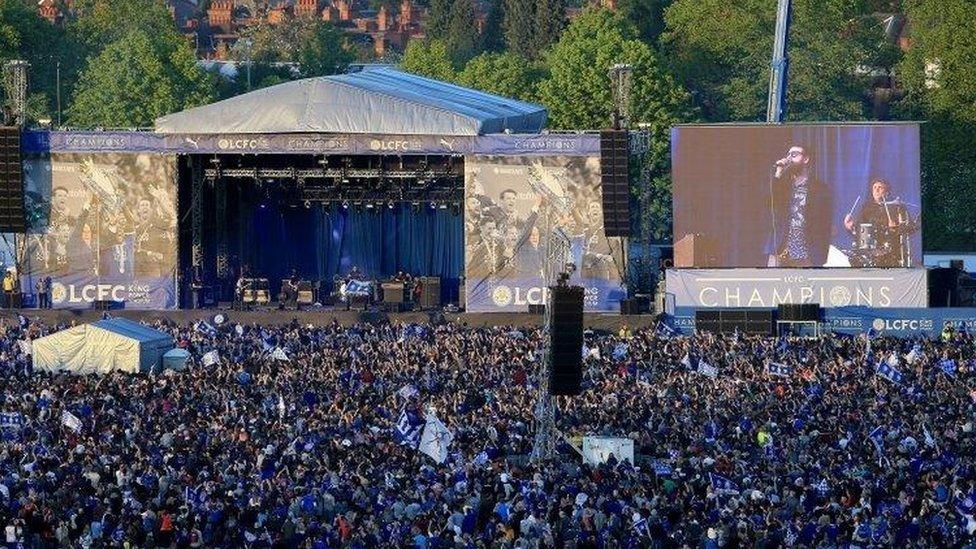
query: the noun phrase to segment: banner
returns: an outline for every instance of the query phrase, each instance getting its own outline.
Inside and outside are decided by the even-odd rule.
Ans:
[[[91,131],[28,131],[23,133],[22,148],[27,153],[70,152],[144,152],[178,154],[258,153],[387,155],[392,154],[486,154],[532,156],[538,155],[599,156],[599,134],[498,134],[479,136],[450,136],[346,134],[162,134],[147,132]]]
[[[38,281],[50,279],[52,305],[57,308],[87,308],[96,300],[124,301],[126,308],[143,309],[176,308],[174,272],[177,264],[176,166],[174,157],[145,154],[58,154],[48,157],[32,156],[25,161],[25,206],[28,219],[28,232],[23,238],[21,283],[24,293],[35,293]]]
[[[702,267],[884,267],[921,268],[920,130],[918,123],[872,123],[868,124],[735,124],[675,126],[671,131],[675,260],[677,266]]]
[[[570,239],[570,252],[563,263],[572,262],[576,268],[569,283],[585,287],[584,306],[586,311],[616,311],[624,292],[620,287],[621,249],[604,235],[599,159],[562,156],[534,157],[467,156],[465,160],[465,286],[467,310],[471,312],[526,311],[529,304],[545,304],[548,281],[543,280],[548,239],[554,229],[561,228]]]
[[[634,462],[634,440],[627,438],[604,437],[590,436],[584,436],[582,440],[582,450],[584,462],[590,465],[598,465],[606,462],[612,453],[618,462],[629,461],[632,465]]]
[[[675,307],[718,308],[775,308],[782,304],[816,303],[825,308],[855,306],[878,308],[923,308],[927,306],[927,279],[925,270],[917,269],[745,269],[723,270],[689,269],[669,269],[666,273],[666,289],[669,299],[673,296]]]

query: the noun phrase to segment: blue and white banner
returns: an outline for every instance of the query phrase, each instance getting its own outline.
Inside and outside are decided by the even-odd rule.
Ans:
[[[769,374],[773,376],[786,377],[790,377],[792,374],[792,368],[784,364],[774,362],[770,362],[767,366],[767,370]]]
[[[709,473],[709,477],[712,488],[720,493],[739,493],[739,487],[728,478],[718,474],[713,473]]]
[[[0,415],[0,429],[11,429],[16,430],[21,428],[25,425],[25,420],[23,416],[20,412],[2,412]]]
[[[582,451],[584,462],[590,465],[597,465],[605,463],[612,454],[618,462],[629,461],[632,465],[634,462],[634,441],[629,438],[614,437],[584,436],[582,440]]]
[[[364,296],[371,296],[373,287],[372,282],[359,280],[349,280],[345,285],[345,292],[347,295]]]
[[[394,439],[400,444],[415,448],[417,447],[420,441],[421,433],[424,427],[424,420],[420,418],[416,411],[404,409],[401,413],[393,430]]]
[[[780,304],[815,303],[825,308],[856,306],[880,309],[897,308],[923,308],[928,306],[927,278],[925,269],[748,269],[669,269],[666,274],[666,293],[674,298],[675,307],[716,308],[777,308]]]
[[[894,383],[901,384],[904,375],[894,367],[883,360],[876,365],[876,374]]]

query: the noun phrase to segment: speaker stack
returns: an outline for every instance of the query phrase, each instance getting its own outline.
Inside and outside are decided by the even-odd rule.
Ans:
[[[815,303],[805,303],[803,304],[779,304],[777,312],[777,319],[781,321],[821,321],[821,308],[819,304]]]
[[[0,127],[0,232],[26,233],[26,219],[24,207],[24,193],[20,136],[20,131],[18,127]]]
[[[630,224],[629,197],[629,139],[627,130],[602,130],[600,134],[601,144],[601,178],[604,232],[607,237],[629,237],[631,229]]]
[[[551,312],[551,326],[549,344],[552,361],[549,383],[549,392],[554,395],[577,395],[581,392],[582,370],[582,360],[581,351],[583,343],[583,309],[584,295],[583,288],[578,286],[555,286],[549,288],[549,305]]]
[[[431,309],[440,307],[441,303],[441,282],[440,277],[435,277],[429,276],[420,278],[421,288],[420,305],[422,309]]]
[[[696,311],[695,317],[696,330],[715,333],[733,333],[737,332],[752,335],[773,335],[773,311],[769,309],[703,309]]]

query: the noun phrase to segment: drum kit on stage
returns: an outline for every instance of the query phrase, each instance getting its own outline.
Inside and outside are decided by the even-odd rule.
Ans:
[[[848,258],[852,267],[870,268],[875,267],[912,267],[913,258],[911,246],[911,236],[920,229],[919,217],[912,218],[906,215],[898,217],[898,226],[892,227],[871,223],[859,223],[854,228],[852,247],[843,251]],[[900,211],[904,212],[905,204],[899,200],[887,202],[887,206],[899,206]]]

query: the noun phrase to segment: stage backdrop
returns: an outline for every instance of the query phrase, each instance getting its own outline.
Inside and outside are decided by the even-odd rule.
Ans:
[[[95,300],[124,300],[126,308],[147,309],[175,308],[176,304],[174,273],[177,261],[176,224],[176,157],[141,153],[136,154],[114,153],[55,153],[48,156],[29,156],[25,162],[25,183],[28,230],[21,245],[21,283],[24,294],[34,294],[36,281],[43,277],[52,277],[52,306],[61,308],[87,307]]]
[[[620,250],[616,243],[611,243],[604,234],[600,182],[599,158],[559,156],[529,158],[473,155],[465,158],[465,274],[466,305],[468,311],[526,311],[529,304],[545,303],[543,274],[547,239],[553,228],[560,227],[572,240],[569,260],[577,266],[570,282],[585,287],[585,308],[589,311],[616,311],[624,293],[620,287]]]
[[[823,267],[921,267],[919,126],[915,124],[859,124],[853,125],[753,125],[679,126],[672,128],[673,201],[676,265],[683,238],[696,234],[695,246],[701,248],[691,266],[700,267]],[[861,230],[861,223],[871,223],[876,242],[857,248],[854,234]],[[881,177],[891,187],[882,201],[872,199],[871,182]],[[789,261],[790,257],[807,257],[809,261]],[[888,217],[899,227],[889,231]],[[851,223],[844,224],[849,213]]]

